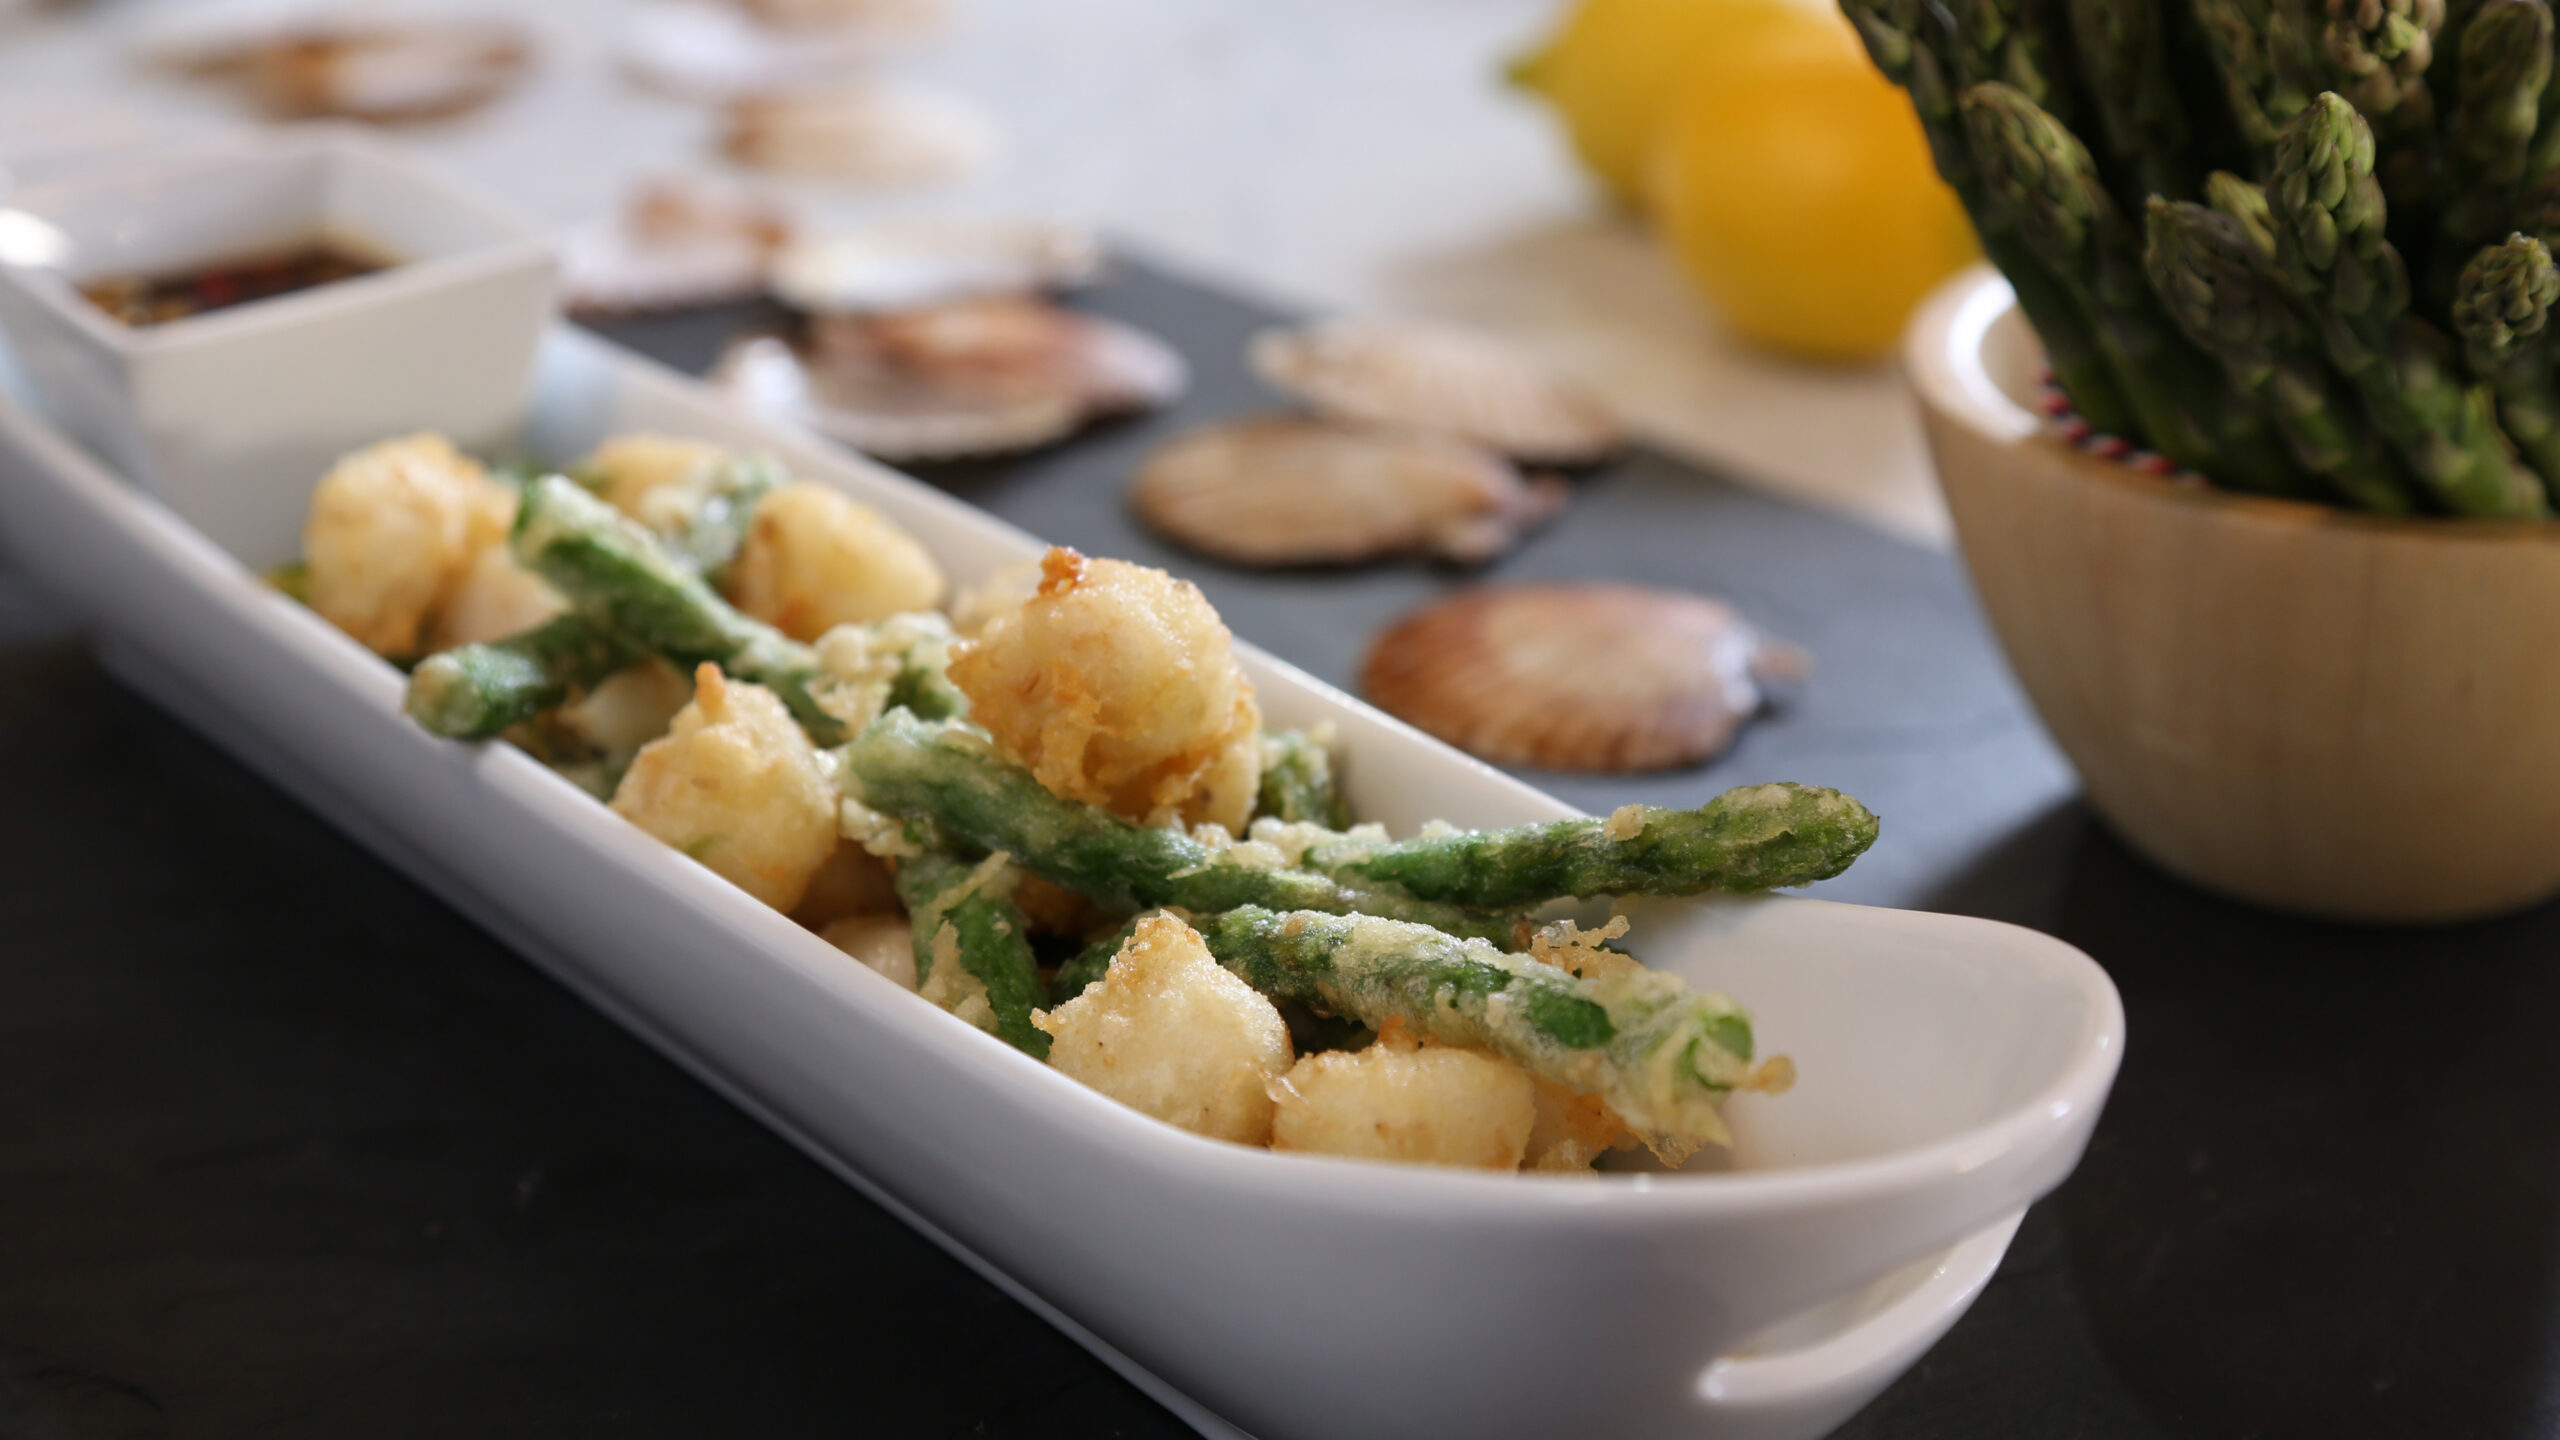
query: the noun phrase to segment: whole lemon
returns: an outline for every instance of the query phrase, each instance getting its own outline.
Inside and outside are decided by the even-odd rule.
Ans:
[[[1616,199],[1631,206],[1642,206],[1648,158],[1664,111],[1696,57],[1736,39],[1739,28],[1757,25],[1774,0],[1581,0],[1543,47],[1511,64],[1512,81],[1545,97],[1553,105],[1578,156]]]
[[[1688,275],[1735,330],[1754,341],[1794,354],[1826,360],[1865,360],[1889,351],[1920,297],[1979,253],[1962,206],[1935,173],[1923,132],[1907,98],[1872,67],[1845,18],[1765,0],[1786,15],[1786,23],[1757,26],[1701,55],[1684,71],[1651,158],[1650,191],[1662,232]]]

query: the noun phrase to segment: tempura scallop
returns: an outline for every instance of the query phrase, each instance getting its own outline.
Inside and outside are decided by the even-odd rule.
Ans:
[[[1260,772],[1260,708],[1233,655],[1231,634],[1196,587],[1163,571],[1053,547],[1044,558],[1039,590],[1027,603],[990,621],[978,635],[954,647],[949,676],[970,699],[970,718],[990,731],[1000,751],[1031,769],[1050,790],[1145,823],[1214,823],[1240,834],[1251,814]]]
[[[1526,1156],[1537,1117],[1536,1086],[1529,1074],[1508,1060],[1470,1050],[1419,1044],[1399,1021],[1390,1021],[1375,1043],[1359,1051],[1327,1051],[1305,1057],[1270,1087],[1276,1104],[1272,1148],[1405,1162],[1515,1170]]]
[[[1032,1022],[1052,1037],[1051,1066],[1133,1108],[1196,1133],[1254,1146],[1270,1141],[1274,1106],[1265,1084],[1288,1070],[1292,1053],[1286,1025],[1273,1003],[1214,961],[1198,933],[1178,918],[1162,914],[1145,917],[1112,961],[1103,979]]]
[[[314,491],[304,530],[307,596],[313,610],[378,654],[397,657],[417,654],[427,639],[429,627],[484,549],[500,543],[513,517],[514,497],[442,436],[423,433],[376,444],[343,457]]]
[[[713,870],[774,909],[790,912],[837,846],[837,797],[814,748],[781,700],[763,686],[727,679],[708,662],[696,671],[694,699],[676,717],[668,735],[641,748],[614,793],[611,806],[628,820]]]
[[[875,511],[820,483],[796,482],[772,490],[757,505],[743,543],[726,579],[731,600],[742,610],[800,640],[813,641],[833,627],[933,608],[948,588],[942,572],[922,546]]]

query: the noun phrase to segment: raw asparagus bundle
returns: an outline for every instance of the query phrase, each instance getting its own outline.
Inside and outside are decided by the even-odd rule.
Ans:
[[[2525,519],[2548,515],[2560,397],[2512,235],[2560,240],[2560,101],[2550,0],[1921,0],[1840,0],[1881,71],[1908,92],[1937,160],[2046,343],[2057,381],[2086,420],[2235,489],[2315,497],[2384,512]]]

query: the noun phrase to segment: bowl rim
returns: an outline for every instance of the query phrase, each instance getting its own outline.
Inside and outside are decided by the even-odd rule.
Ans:
[[[2018,308],[2010,282],[1988,262],[1979,262],[1951,278],[1924,300],[1903,340],[1903,363],[1925,412],[1966,429],[1987,443],[2013,449],[2032,447],[2053,456],[2055,464],[2124,493],[2166,507],[2183,507],[2218,524],[2296,533],[2315,532],[2374,540],[2438,543],[2560,546],[2560,523],[2552,520],[2380,515],[2309,501],[2241,493],[2153,474],[2077,450],[2047,430],[2041,418],[2009,396],[1992,376],[1982,354],[1992,328]]]

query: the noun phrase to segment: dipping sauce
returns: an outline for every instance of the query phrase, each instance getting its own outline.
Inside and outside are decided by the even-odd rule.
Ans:
[[[89,282],[80,288],[84,297],[114,319],[129,326],[152,326],[379,271],[395,262],[338,240],[325,240],[289,249],[220,261],[176,275],[147,278],[113,278]]]

